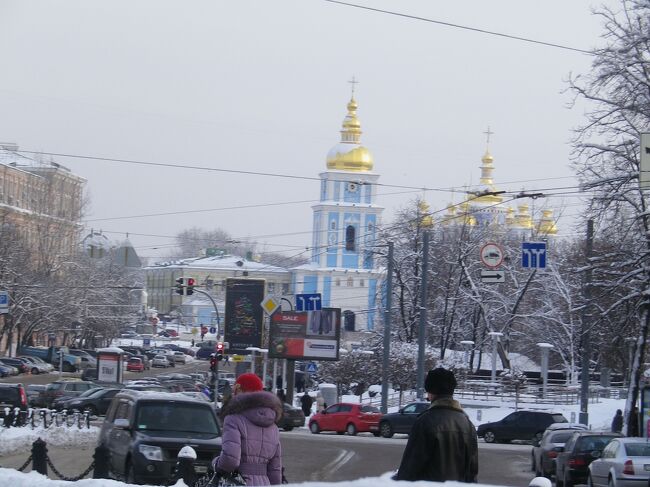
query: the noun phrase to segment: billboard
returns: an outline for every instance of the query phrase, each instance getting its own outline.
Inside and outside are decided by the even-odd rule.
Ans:
[[[278,311],[271,316],[271,320],[269,336],[269,358],[329,360],[335,361],[339,359],[339,349],[341,314],[341,310],[337,308],[323,308],[323,310],[302,312],[286,311]]]
[[[230,344],[229,353],[250,354],[246,347],[261,347],[263,324],[263,310],[261,306],[265,293],[265,280],[255,279],[246,279],[228,278],[226,282],[226,294],[224,340]]]

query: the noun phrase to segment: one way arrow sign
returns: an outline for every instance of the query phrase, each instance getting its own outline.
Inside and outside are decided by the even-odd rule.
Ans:
[[[498,283],[505,282],[505,272],[498,270],[481,270],[481,281],[485,283]]]

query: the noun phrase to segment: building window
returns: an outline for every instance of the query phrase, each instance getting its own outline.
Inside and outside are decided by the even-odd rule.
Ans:
[[[350,276],[347,280],[347,286],[349,287],[353,287],[353,278],[351,277]]]
[[[340,278],[336,278],[335,281],[335,286],[339,286],[341,285],[341,281]]]
[[[354,226],[350,225],[346,228],[345,250],[350,251],[354,251],[355,249],[355,230]]]
[[[364,279],[360,279],[359,282],[359,287],[364,287],[365,285]]]
[[[355,331],[355,313],[349,310],[345,310],[343,313],[344,330],[347,331]]]
[[[267,284],[267,289],[268,293],[275,293],[275,283],[270,282],[268,283]]]
[[[332,230],[336,230],[336,221],[334,220],[332,220],[330,224],[330,229]]]
[[[282,286],[282,294],[284,295],[288,295],[289,293],[289,284],[287,283],[283,283]]]

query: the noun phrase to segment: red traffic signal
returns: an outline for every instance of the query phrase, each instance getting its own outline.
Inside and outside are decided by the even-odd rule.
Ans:
[[[196,283],[196,282],[195,278],[189,277],[187,278],[186,279],[186,295],[192,295],[194,291],[194,287]]]

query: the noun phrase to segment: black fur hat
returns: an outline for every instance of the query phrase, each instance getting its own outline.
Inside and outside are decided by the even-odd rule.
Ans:
[[[424,388],[428,392],[437,395],[452,395],[457,385],[457,382],[453,372],[449,370],[440,367],[429,371],[425,380]]]

